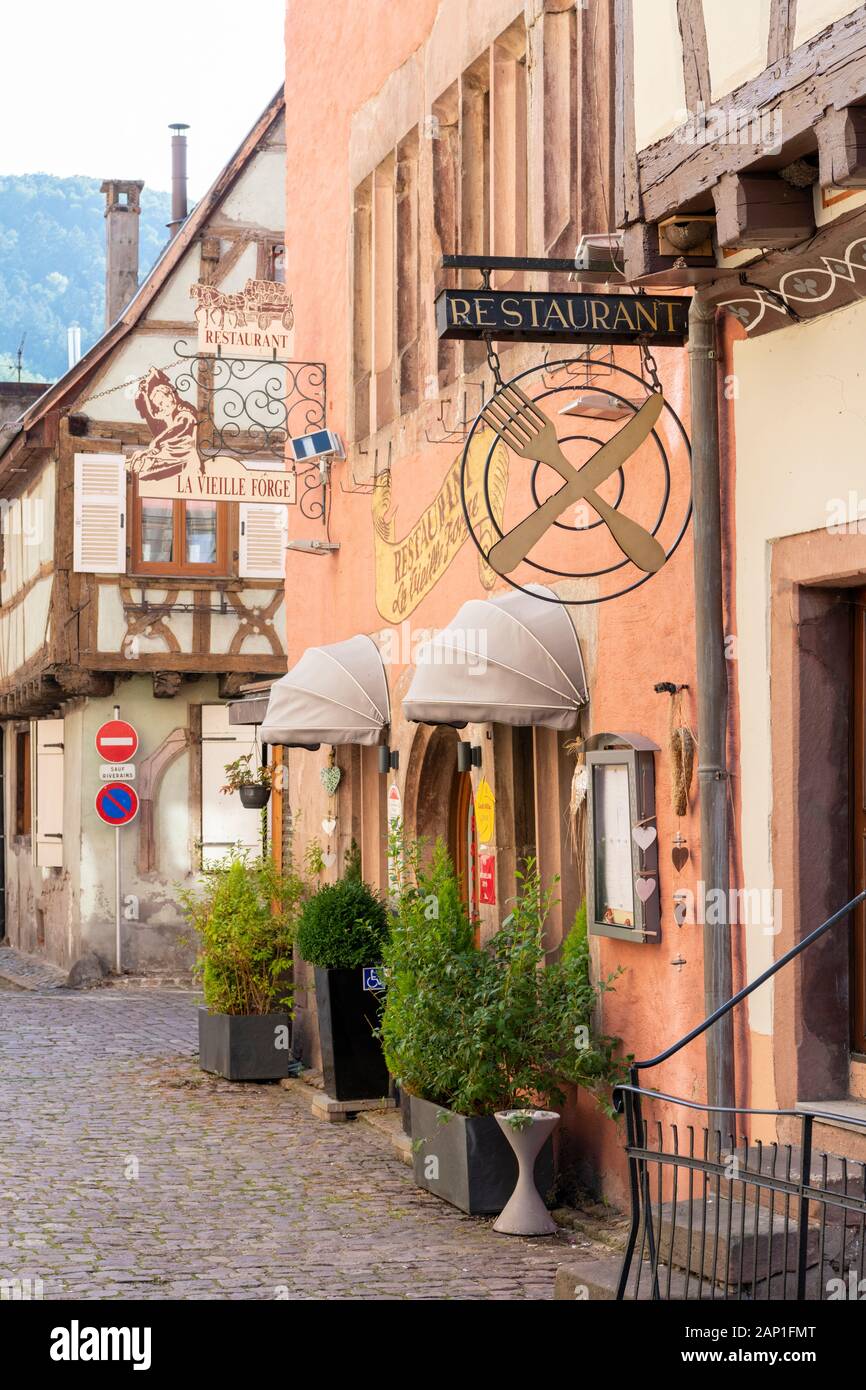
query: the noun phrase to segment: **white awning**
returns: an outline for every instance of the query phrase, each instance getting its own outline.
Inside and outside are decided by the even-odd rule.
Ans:
[[[265,744],[314,748],[324,744],[354,744],[375,745],[383,742],[383,731],[390,722],[390,706],[386,675],[379,649],[369,636],[358,635],[340,643],[308,648],[294,667],[272,685],[260,737]]]
[[[588,701],[585,672],[578,638],[566,608],[553,599],[552,591],[539,584],[489,599],[473,599],[462,605],[450,624],[419,649],[415,673],[402,707],[406,717],[414,722],[462,727],[469,723],[491,722],[517,726],[539,726],[562,730],[575,729],[581,707]]]

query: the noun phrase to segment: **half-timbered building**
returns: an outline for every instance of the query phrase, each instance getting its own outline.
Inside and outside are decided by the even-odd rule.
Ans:
[[[261,467],[284,468],[284,448],[244,413],[244,401],[257,382],[222,390],[222,379],[245,368],[198,355],[196,311],[204,300],[236,313],[251,283],[282,298],[285,156],[283,91],[269,105],[206,195],[177,227],[158,263],[129,298],[116,276],[128,275],[141,183],[108,179],[105,183],[109,286],[106,334],[0,439],[0,488],[4,520],[0,608],[0,718],[3,728],[6,921],[10,944],[66,965],[91,950],[115,963],[114,833],[95,813],[100,780],[94,733],[118,705],[140,734],[135,776],[141,814],[122,833],[123,968],[171,971],[188,966],[193,946],[185,941],[177,887],[232,844],[261,845],[261,818],[221,792],[225,764],[250,748],[249,731],[229,728],[226,702],[244,684],[284,672],[284,505],[211,499],[190,501],[143,498],[128,458],[150,447],[161,427],[144,384],[163,383],[201,419],[197,444],[203,453],[238,451]],[[284,370],[272,367],[270,391],[279,395]]]

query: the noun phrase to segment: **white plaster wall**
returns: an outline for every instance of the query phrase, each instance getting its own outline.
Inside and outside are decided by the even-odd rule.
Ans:
[[[184,255],[168,283],[156,297],[149,309],[146,318],[152,320],[169,320],[189,322],[193,321],[195,305],[189,294],[190,286],[199,279],[201,262],[200,243],[196,242]]]
[[[825,527],[833,499],[847,500],[853,488],[866,500],[866,371],[862,348],[866,324],[866,308],[859,305],[735,346],[734,364],[739,396],[735,404],[737,467],[736,502],[737,566],[737,676],[741,715],[742,835],[744,882],[752,888],[773,886],[771,846],[772,780],[770,709],[770,662],[769,575],[772,540]],[[753,927],[747,934],[747,971],[751,979],[772,962],[774,938]],[[757,992],[750,1002],[751,1027],[762,1033],[772,1032],[772,994],[770,986]]]
[[[794,41],[795,46],[802,44],[840,17],[860,7],[849,0],[797,0],[796,19]]]
[[[254,157],[247,169],[221,204],[219,210],[219,219],[245,224],[253,224],[280,232],[284,226],[285,208],[285,150],[278,147],[259,151]]]
[[[635,125],[636,147],[639,151],[669,134],[688,118],[683,75],[682,42],[677,19],[677,0],[653,0],[648,4],[639,0],[633,7],[633,48]]]
[[[770,7],[770,0],[704,0],[703,8],[710,70],[712,100],[717,100],[759,74],[767,65]]]

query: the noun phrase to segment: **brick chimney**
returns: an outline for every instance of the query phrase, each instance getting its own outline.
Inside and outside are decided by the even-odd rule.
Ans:
[[[105,180],[100,189],[106,196],[105,216],[106,220],[106,328],[110,327],[119,317],[138,289],[140,194],[144,185],[142,180]]]

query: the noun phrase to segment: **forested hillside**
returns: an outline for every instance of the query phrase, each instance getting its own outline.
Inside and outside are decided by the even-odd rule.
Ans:
[[[104,197],[98,179],[87,177],[60,178],[43,174],[0,177],[0,380],[12,378],[16,349],[25,334],[22,377],[28,380],[55,380],[67,367],[67,326],[79,323],[84,352],[103,332],[105,245]],[[170,195],[144,188],[140,228],[140,279],[148,271],[167,241]]]

